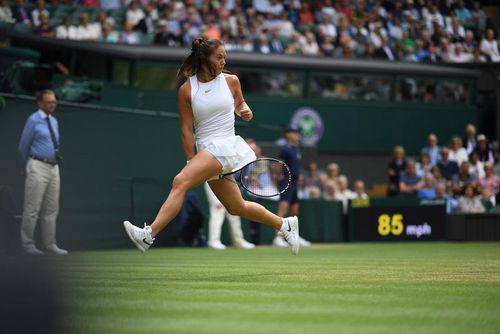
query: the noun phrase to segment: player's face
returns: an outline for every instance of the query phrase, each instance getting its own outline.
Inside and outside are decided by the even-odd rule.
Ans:
[[[226,63],[226,57],[227,57],[225,49],[223,46],[219,46],[213,51],[209,58],[209,63],[211,67],[215,70],[217,76],[218,75],[223,71],[223,70]]]

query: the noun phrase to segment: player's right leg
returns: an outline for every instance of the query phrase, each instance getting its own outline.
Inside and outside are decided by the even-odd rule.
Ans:
[[[124,222],[124,227],[129,237],[139,250],[144,251],[151,246],[156,235],[167,226],[173,218],[177,215],[181,208],[187,191],[192,188],[206,181],[212,177],[220,173],[222,169],[221,163],[208,151],[205,150],[198,153],[191,160],[175,177],[173,181],[171,190],[166,200],[160,209],[153,223],[149,226],[143,228],[139,228],[127,221]]]
[[[208,183],[214,193],[230,214],[240,216],[249,220],[269,225],[276,229],[281,231],[285,240],[291,245],[292,254],[297,254],[299,250],[299,246],[298,237],[299,233],[298,228],[298,221],[297,217],[282,218],[269,211],[264,207],[257,203],[244,200],[237,185],[232,182],[225,180],[215,180]]]

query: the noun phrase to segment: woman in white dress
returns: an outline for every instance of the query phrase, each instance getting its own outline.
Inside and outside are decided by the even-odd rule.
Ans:
[[[188,190],[207,181],[211,189],[230,214],[244,217],[249,220],[267,224],[282,232],[291,247],[292,254],[297,254],[299,249],[298,236],[298,217],[281,218],[257,203],[244,200],[237,185],[226,180],[219,180],[218,175],[236,170],[256,159],[254,152],[240,136],[235,135],[235,113],[244,120],[249,121],[254,117],[243,96],[238,76],[222,72],[226,63],[226,51],[220,40],[198,38],[193,40],[191,52],[184,61],[179,71],[179,75],[187,78],[178,91],[178,103],[182,148],[187,161],[186,166],[174,177],[171,190],[152,224],[141,229],[125,220],[124,227],[129,237],[141,251],[147,250],[152,244],[156,235],[160,233],[178,213]]]

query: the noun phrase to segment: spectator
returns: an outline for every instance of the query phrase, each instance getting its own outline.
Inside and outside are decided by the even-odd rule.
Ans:
[[[271,41],[270,39],[269,44],[270,52],[273,53],[280,54],[284,53],[284,46],[281,40],[277,31],[273,31],[272,34]]]
[[[457,0],[457,2],[455,10],[455,14],[456,16],[460,21],[462,25],[469,25],[469,26],[473,24],[472,15],[470,11],[466,8],[463,0]]]
[[[315,35],[311,32],[307,32],[305,36],[306,36],[306,40],[304,44],[302,46],[302,52],[304,55],[311,56],[315,56],[319,55],[319,46],[316,41]]]
[[[435,183],[440,183],[438,182],[446,183],[446,179],[442,176],[441,171],[437,165],[431,168],[431,174],[432,174],[435,181]]]
[[[53,28],[50,24],[48,15],[46,15],[43,11],[40,15],[39,19],[39,23],[37,27],[35,28],[34,33],[39,36],[46,37],[55,37],[56,35]]]
[[[82,13],[79,18],[80,24],[77,28],[76,33],[75,39],[80,40],[96,40],[97,38],[96,32],[94,28],[89,24],[89,15],[86,13]]]
[[[401,176],[399,186],[399,190],[400,194],[411,196],[415,196],[420,188],[422,187],[421,177],[417,175],[416,170],[416,163],[411,160],[407,162],[405,172]]]
[[[486,25],[487,19],[486,15],[482,9],[481,6],[480,1],[474,1],[473,4],[473,8],[471,11],[472,20],[479,34],[483,34],[486,29]]]
[[[301,44],[300,43],[300,35],[298,32],[294,32],[292,36],[290,44],[287,47],[285,51],[286,54],[290,54],[294,55],[301,54],[303,53]]]
[[[453,43],[461,43],[464,41],[465,35],[465,30],[458,19],[459,18],[452,18],[451,23],[446,30],[451,39],[452,44]]]
[[[476,181],[476,177],[469,172],[470,165],[468,161],[464,161],[460,166],[458,174],[452,178],[452,190],[454,195],[460,195],[464,193],[465,188],[469,183],[474,185]]]
[[[131,24],[130,25],[133,27],[137,25],[141,19],[143,19],[145,15],[137,0],[132,0],[129,5],[129,7],[126,12],[126,22]]]
[[[104,42],[111,43],[118,43],[119,39],[119,33],[115,30],[113,29],[113,25],[110,23],[105,23],[102,29],[102,31],[99,39]]]
[[[397,60],[389,44],[389,39],[387,36],[383,36],[381,40],[382,43],[380,48],[377,49],[375,53],[375,57],[378,58],[391,61]]]
[[[455,136],[450,140],[449,149],[449,158],[451,161],[455,161],[460,167],[464,161],[468,161],[468,155],[466,150],[463,146],[463,143],[461,138],[457,136]]]
[[[99,0],[81,0],[81,4],[85,7],[90,8],[96,8],[98,5]]]
[[[438,145],[438,140],[437,136],[433,133],[428,134],[428,146],[424,147],[421,151],[428,153],[430,160],[430,162],[432,166],[436,165],[439,159],[439,151],[440,149]]]
[[[496,204],[496,197],[499,193],[500,185],[500,178],[494,174],[493,169],[493,164],[490,162],[486,162],[484,165],[484,169],[485,175],[478,180],[478,190],[482,197],[488,200],[495,206]]]
[[[302,1],[300,10],[298,13],[298,21],[299,25],[303,26],[307,26],[315,24],[314,23],[314,16],[313,11],[312,11],[308,2],[303,2]]]
[[[500,150],[498,149],[497,148],[494,152],[494,167],[493,165],[495,175],[499,176],[500,178]]]
[[[63,24],[57,27],[56,30],[56,38],[63,39],[76,39],[77,33],[77,29],[76,27],[72,25],[72,20],[71,16],[65,16],[64,19]]]
[[[465,130],[466,134],[463,142],[465,143],[465,147],[468,155],[476,149],[477,140],[476,127],[472,124],[468,124]]]
[[[109,24],[114,25],[114,19],[112,18],[108,18],[106,12],[102,10],[100,10],[97,15],[96,20],[91,25],[92,29],[94,29],[94,35],[96,39],[100,39],[103,29],[106,24],[106,22],[111,23]]]
[[[40,16],[42,13],[46,15],[48,19],[50,14],[48,10],[45,9],[45,1],[43,0],[37,0],[35,9],[31,12],[31,17],[33,24],[35,28],[39,26],[40,24]]]
[[[400,176],[406,170],[405,149],[401,146],[396,146],[393,150],[393,157],[388,166],[387,174],[388,174],[388,189],[387,196],[395,196],[399,194]]]
[[[255,46],[254,51],[258,53],[269,54],[271,53],[271,50],[268,41],[267,37],[265,34],[261,34],[257,40]]]
[[[356,180],[354,183],[354,189],[353,198],[356,199],[362,199],[364,200],[369,198],[366,192],[365,191],[365,183],[361,180]]]
[[[453,63],[461,63],[472,62],[472,61],[474,57],[472,53],[470,53],[462,52],[462,44],[456,42],[453,46],[453,52],[449,54],[448,62]]]
[[[449,158],[449,151],[448,147],[442,147],[440,151],[440,155],[441,157],[437,165],[440,170],[442,176],[448,181],[452,179],[454,175],[458,174],[458,165],[455,161],[451,161]]]
[[[476,192],[472,184],[470,184],[465,187],[464,195],[458,198],[458,206],[457,211],[461,213],[484,213],[485,209],[481,202],[480,197],[476,195]]]
[[[168,25],[166,20],[162,19],[158,21],[157,30],[157,31],[154,38],[154,44],[160,45],[171,46],[175,46],[176,42],[176,39],[174,35],[170,32],[169,32],[167,27]]]
[[[469,156],[469,173],[475,177],[477,179],[484,177],[484,163],[479,160],[478,153],[474,150]]]
[[[313,191],[321,193],[322,183],[320,175],[318,171],[318,169],[317,162],[313,161],[310,161],[307,166],[307,172],[305,176],[304,175],[304,180],[305,188],[310,192],[312,188],[316,188]]]
[[[417,173],[420,177],[422,177],[427,174],[431,173],[432,165],[431,166],[430,161],[429,154],[426,152],[421,152],[420,155],[420,160],[416,163]]]
[[[420,189],[418,189],[417,193],[417,197],[420,199],[432,199],[436,197],[436,194],[434,184],[434,179],[432,175],[433,174],[426,174],[425,176],[424,174],[422,185]]]
[[[11,23],[15,22],[11,9],[7,3],[6,4],[6,0],[0,0],[0,22],[6,22]]]
[[[326,36],[330,37],[334,40],[337,36],[337,30],[335,26],[332,22],[331,20],[332,20],[331,16],[325,15],[324,16],[323,14],[321,23],[318,26],[319,34],[326,37]]]
[[[499,61],[500,59],[500,53],[498,47],[497,41],[495,39],[495,35],[493,30],[492,29],[488,29],[485,36],[481,41],[480,46],[480,50],[483,55],[488,58],[489,61]]]
[[[153,7],[149,4],[144,7],[144,15],[133,28],[134,30],[142,32],[143,34],[150,33],[154,33],[155,31],[155,20],[153,16],[152,15]]]
[[[436,198],[437,199],[444,199],[446,202],[446,212],[449,214],[455,211],[458,205],[458,201],[454,198],[450,196],[447,192],[446,184],[443,182],[437,182],[435,186]]]
[[[306,186],[304,176],[301,174],[300,174],[297,181],[297,195],[299,200],[308,199],[310,198],[308,189]]]
[[[25,7],[24,0],[15,0],[15,4],[12,9],[12,15],[16,23],[23,23],[31,26],[32,24],[30,17],[26,8]]]
[[[347,213],[348,207],[348,201],[354,198],[355,198],[355,193],[349,189],[349,187],[348,178],[344,175],[340,175],[338,178],[338,189],[335,193],[335,199],[343,202],[343,210],[344,214]]]
[[[280,37],[281,38],[290,39],[294,33],[295,29],[293,24],[288,18],[288,14],[285,10],[280,16],[280,20],[278,28],[278,33]]]
[[[133,31],[133,25],[129,22],[125,22],[123,30],[120,34],[119,40],[121,43],[130,44],[139,44],[140,42],[140,38],[137,32]]]
[[[338,190],[338,177],[340,172],[340,168],[338,164],[336,163],[329,163],[327,167],[327,172],[325,181],[333,181],[334,183],[335,190]]]
[[[100,5],[101,9],[107,11],[111,10],[118,9],[121,7],[121,0],[100,0]]]
[[[326,180],[324,187],[323,196],[322,196],[324,200],[328,201],[332,201],[336,199],[336,197],[337,183],[330,179],[328,180]]]
[[[480,133],[477,137],[477,146],[475,150],[478,156],[479,161],[483,162],[484,163],[489,162],[493,162],[494,161],[492,151],[487,139],[485,135]]]
[[[473,54],[475,50],[476,50],[478,46],[477,42],[474,38],[474,34],[473,31],[470,30],[466,30],[465,35],[464,41],[462,43],[464,53],[465,52],[470,53],[468,54]]]

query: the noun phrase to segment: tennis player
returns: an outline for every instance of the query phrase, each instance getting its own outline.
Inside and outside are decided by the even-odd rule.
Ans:
[[[218,180],[218,175],[236,170],[256,159],[254,152],[240,136],[235,135],[235,113],[245,121],[251,121],[253,114],[243,97],[240,83],[237,76],[223,72],[226,61],[226,52],[221,40],[198,38],[193,41],[191,51],[180,67],[178,76],[187,78],[178,91],[178,104],[182,146],[187,162],[185,167],[174,177],[171,190],[152,224],[141,229],[127,221],[123,223],[127,234],[138,249],[144,252],[152,245],[155,238],[179,212],[186,193],[190,189],[207,181],[211,189],[230,214],[240,216],[252,221],[267,224],[280,231],[290,246],[292,254],[297,254],[299,250],[298,236],[299,232],[298,217],[281,218],[257,203],[244,200],[237,185],[226,180]],[[196,144],[196,154],[194,149]]]

